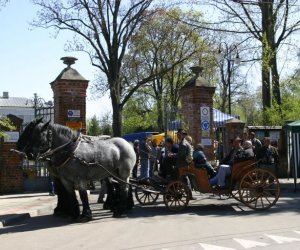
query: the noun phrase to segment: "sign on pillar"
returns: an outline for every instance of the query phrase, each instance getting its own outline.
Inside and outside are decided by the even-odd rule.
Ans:
[[[202,144],[207,146],[211,146],[212,144],[210,137],[210,121],[211,123],[210,114],[210,107],[200,107],[200,112],[201,130],[201,142]]]

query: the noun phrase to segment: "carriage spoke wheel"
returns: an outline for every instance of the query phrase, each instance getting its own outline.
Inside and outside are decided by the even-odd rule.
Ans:
[[[177,212],[182,210],[187,207],[187,206],[189,202],[189,197],[188,195],[189,191],[187,186],[181,181],[173,181],[166,187],[166,191],[163,198],[164,198],[164,202],[166,206],[169,210]]]
[[[239,182],[236,182],[233,187],[231,191],[231,197],[232,197],[238,201],[241,202],[241,200],[239,192]]]
[[[151,192],[152,191],[151,190],[155,190],[150,186],[144,185],[141,187],[136,187],[135,190],[135,196],[138,202],[142,205],[151,205],[155,203],[159,196],[159,193],[155,193]],[[148,189],[146,190],[143,189]],[[148,190],[150,190],[150,191],[147,191]]]
[[[243,177],[240,182],[239,189],[239,193],[241,201],[250,208],[256,210],[264,210],[269,208],[276,204],[280,194],[280,187],[279,182],[275,175],[269,171],[262,169],[255,169],[246,173]]]

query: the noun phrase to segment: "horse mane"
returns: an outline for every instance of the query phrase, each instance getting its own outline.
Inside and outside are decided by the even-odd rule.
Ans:
[[[77,137],[78,135],[79,134],[75,131],[71,129],[70,128],[63,125],[57,124],[52,124],[53,129],[58,133],[56,134],[63,135],[65,137],[69,137],[67,138],[73,137]]]

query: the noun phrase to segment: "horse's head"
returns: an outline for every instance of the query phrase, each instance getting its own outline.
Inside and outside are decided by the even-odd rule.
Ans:
[[[24,130],[20,136],[20,137],[17,143],[17,150],[24,153],[28,158],[29,159],[36,159],[37,155],[43,153],[49,149],[50,148],[49,143],[49,139],[48,128],[50,121],[46,123],[42,123],[42,117],[41,119],[35,120],[29,123]]]

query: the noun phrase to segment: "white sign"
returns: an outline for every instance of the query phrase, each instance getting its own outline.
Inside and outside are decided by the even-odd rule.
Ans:
[[[210,122],[210,108],[208,107],[200,107],[201,121],[206,121]]]
[[[205,137],[209,137],[210,123],[210,108],[208,107],[200,107],[200,118],[201,124],[202,136]],[[209,133],[205,133],[205,135],[202,133],[207,132]]]
[[[201,139],[201,144],[205,146],[211,146],[212,144],[212,140],[210,139]]]
[[[80,110],[68,110],[67,115],[69,116],[67,117],[80,118]]]
[[[4,137],[4,142],[17,142],[19,138],[19,132],[5,132],[7,136]]]

